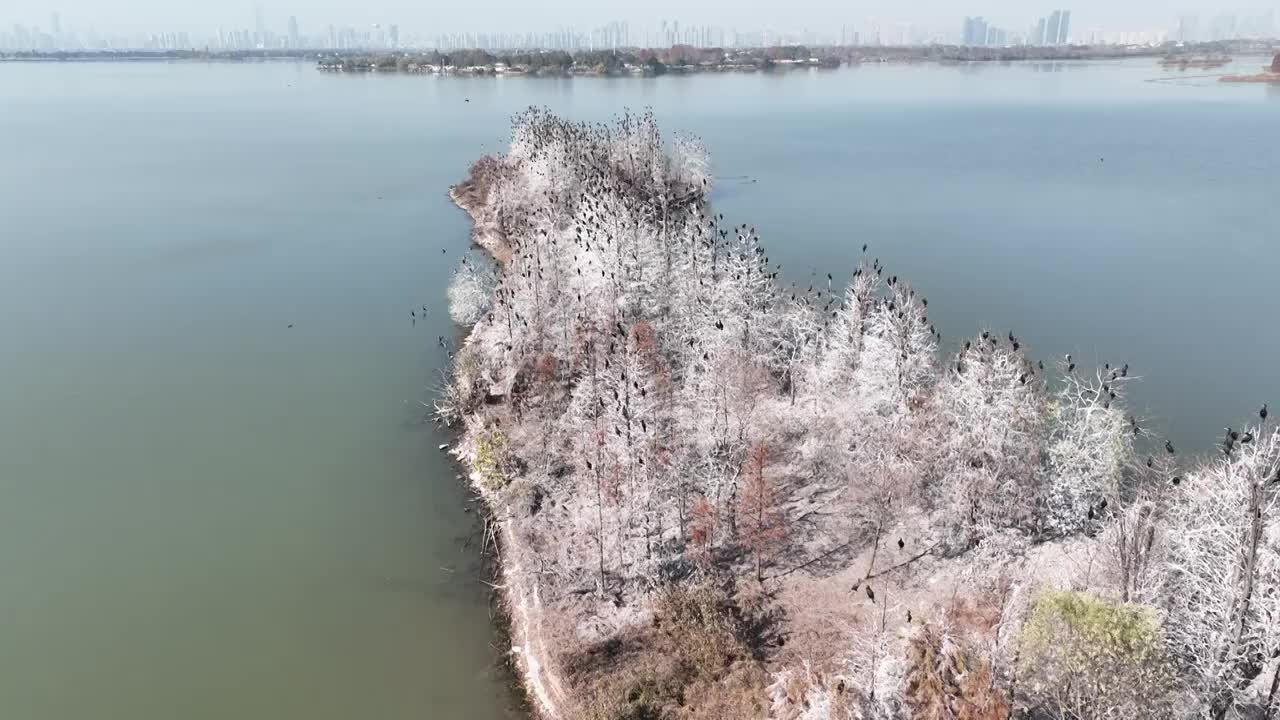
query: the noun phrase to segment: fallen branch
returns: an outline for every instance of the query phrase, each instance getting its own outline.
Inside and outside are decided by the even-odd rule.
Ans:
[[[931,553],[933,549],[939,545],[941,541],[937,541],[916,555],[911,557],[906,560],[876,573],[869,574],[863,579],[868,580],[881,576],[908,565]]]

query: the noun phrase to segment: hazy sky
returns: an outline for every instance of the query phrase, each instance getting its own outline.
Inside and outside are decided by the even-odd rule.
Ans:
[[[1256,6],[1238,6],[1230,0],[933,0],[787,0],[645,0],[639,3],[598,0],[479,0],[465,3],[454,0],[261,0],[266,26],[282,33],[289,15],[296,15],[303,32],[318,32],[330,23],[340,25],[399,24],[404,32],[433,34],[437,32],[490,30],[501,31],[546,31],[565,24],[582,30],[613,20],[628,20],[633,26],[654,25],[665,19],[694,24],[711,23],[737,29],[830,29],[844,23],[861,24],[872,16],[884,23],[909,20],[925,28],[949,30],[966,15],[982,15],[994,23],[1013,29],[1025,28],[1057,6],[1073,10],[1072,29],[1135,30],[1173,26],[1177,14],[1213,15],[1228,10],[1243,13],[1263,12]],[[63,26],[85,31],[92,24],[100,31],[208,30],[218,27],[254,27],[254,0],[5,0],[0,8],[0,24],[20,23],[48,28],[52,11],[59,12]]]

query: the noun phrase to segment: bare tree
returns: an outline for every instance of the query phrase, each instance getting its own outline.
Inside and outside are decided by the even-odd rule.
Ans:
[[[1214,718],[1223,718],[1252,701],[1248,687],[1280,645],[1280,631],[1275,598],[1280,592],[1280,534],[1273,523],[1279,496],[1274,482],[1280,462],[1280,431],[1249,428],[1236,441],[1228,442],[1223,458],[1203,464],[1179,485],[1170,509],[1169,550],[1169,575],[1164,600],[1170,614],[1166,629],[1176,651],[1189,668],[1205,713]]]

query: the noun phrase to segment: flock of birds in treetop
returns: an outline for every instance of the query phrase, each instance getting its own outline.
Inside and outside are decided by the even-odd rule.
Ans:
[[[576,228],[575,245],[588,252],[592,251],[591,232],[602,233],[604,246],[612,245],[604,219],[610,210],[592,191],[598,189],[618,189],[604,187],[612,180],[616,182],[618,178],[599,169],[590,179],[592,183],[583,192],[583,200],[587,208],[585,223]],[[704,216],[701,212],[705,198],[699,190],[689,190],[686,194],[668,201],[668,209],[673,210],[688,206],[691,213],[702,218],[711,240],[706,241],[706,248],[715,248],[714,236],[726,241],[731,231],[740,242],[758,242],[759,238],[754,227],[736,225],[728,230],[721,227],[724,215]],[[792,282],[790,298],[806,307],[815,307],[824,297],[824,292],[811,283],[802,293],[796,284]],[[761,267],[749,266],[745,272],[760,272],[766,280],[776,280],[782,269],[781,264],[770,266],[769,258],[759,246],[753,250],[761,256]],[[833,275],[827,272],[827,299],[822,305],[823,315],[835,316],[843,301],[832,291]],[[536,274],[539,280],[544,279],[541,259],[531,250],[524,250],[520,256],[522,260],[534,262],[534,266],[521,271],[526,280]],[[899,283],[897,275],[884,278],[884,268],[876,257],[872,263],[870,272],[883,279],[891,289]],[[1235,442],[1249,443],[1253,437],[1247,433],[1242,436],[1229,428],[1223,451],[1228,453]],[[1128,377],[1129,363],[1113,369],[1108,362],[1104,367],[1110,380]],[[963,374],[965,356],[973,347],[973,342],[966,340],[955,364],[955,371]],[[1029,367],[1019,378],[1023,384],[1036,375],[1036,368],[1043,372],[1045,368],[1044,361],[1039,361],[1035,367]],[[510,302],[511,293],[498,290],[496,297],[497,305],[504,307]],[[878,299],[891,311],[897,311],[900,320],[905,312],[898,311],[891,296]],[[1012,331],[1008,331],[1007,339],[1014,352],[1021,350],[1021,343]],[[999,339],[989,331],[982,331],[981,340],[995,346]],[[1070,353],[1064,357],[1067,373],[1075,372],[1077,366]],[[1110,396],[1106,406],[1118,396],[1107,384],[1102,384],[1101,392]],[[564,142],[564,137],[545,137],[535,132],[536,139],[552,142]],[[931,323],[928,330],[940,344],[942,334]],[[607,274],[602,266],[599,270],[600,278],[617,279],[614,272]],[[1140,429],[1135,418],[1129,416],[1134,435],[1139,435]],[[719,331],[725,330],[724,321],[717,319],[712,326]],[[528,321],[515,310],[514,315],[524,326],[528,327]],[[869,270],[860,266],[853,273],[854,278]],[[610,129],[602,123],[596,128],[607,135]],[[656,212],[656,204],[644,206],[643,211]],[[1175,453],[1171,442],[1165,441],[1165,448],[1171,454]],[[1265,404],[1259,413],[1263,421],[1268,416]],[[625,332],[619,323],[615,332],[620,338]],[[565,132],[570,129],[563,126],[555,126],[556,131]],[[907,298],[915,298],[915,290],[908,290]],[[921,297],[921,305],[928,308],[928,299]],[[869,246],[864,242],[861,249],[865,255]],[[546,237],[546,228],[538,230],[539,234]],[[708,180],[702,179],[703,191]],[[576,271],[580,276],[583,269],[579,267]],[[580,292],[575,299],[582,301]],[[585,228],[588,232],[587,236],[582,235]],[[828,322],[824,320],[823,327],[827,327]]]
[[[1121,411],[1124,384],[1134,379],[1127,362],[1081,373],[1072,354],[1065,355],[1052,382],[1044,362],[1028,359],[1018,334],[984,331],[960,344],[947,361],[937,360],[944,336],[928,319],[929,301],[868,254],[868,244],[842,295],[834,289],[836,278],[785,287],[777,281],[783,268],[768,257],[753,226],[725,224],[723,215],[707,211],[708,167],[689,146],[669,156],[651,115],[622,117],[612,125],[570,123],[535,109],[514,119],[510,152],[473,171],[473,182],[489,182],[487,202],[510,252],[486,297],[467,348],[484,355],[486,390],[506,383],[512,416],[521,419],[517,380],[545,356],[564,364],[547,374],[558,379],[564,406],[555,406],[546,427],[562,435],[530,452],[558,452],[577,470],[566,483],[602,475],[602,447],[615,454],[610,463],[628,478],[616,492],[633,492],[644,483],[703,482],[702,496],[711,498],[718,466],[737,481],[745,456],[747,420],[731,433],[727,399],[700,389],[724,381],[737,357],[766,370],[779,418],[785,418],[787,393],[794,408],[799,385],[827,412],[843,411],[854,379],[886,397],[891,410],[874,407],[847,424],[863,440],[896,450],[896,434],[920,429],[961,445],[985,430],[940,415],[927,417],[943,428],[875,423],[894,413],[910,416],[920,395],[964,392],[965,382],[979,389],[967,398],[1004,394],[1025,404],[1034,451],[995,449],[1031,466],[1025,478],[1044,483],[1097,453],[1114,452],[1112,478],[1147,468],[1143,486],[1199,488],[1185,479],[1204,470],[1179,471],[1173,441],[1160,441],[1135,417]],[[1094,521],[1120,513],[1133,498],[1095,482],[1068,503],[1071,522],[1054,530],[1060,536],[1095,530]],[[1107,422],[1100,446],[1079,444],[1043,467],[1069,438],[1046,439],[1044,416],[1074,402],[1079,413],[1055,423]],[[947,464],[941,474],[1003,475],[983,467],[985,448],[959,448],[919,462]],[[1256,413],[1262,425],[1252,429],[1226,429],[1220,449],[1228,460],[1261,442],[1269,411],[1264,403]],[[840,355],[854,340],[863,360],[853,369],[839,365]],[[864,579],[850,589],[883,606],[886,599]],[[651,497],[636,505],[650,547]],[[598,531],[600,589],[606,586],[603,524]],[[990,518],[1008,514],[994,498],[977,496],[971,503],[991,503]],[[590,502],[591,492],[563,497],[556,512],[573,502]],[[1280,466],[1267,466],[1267,485],[1280,482]],[[796,430],[822,442],[829,428]],[[657,521],[657,533],[672,532],[675,524]],[[875,377],[853,375],[874,362]],[[634,541],[619,528],[617,546]],[[846,442],[839,453],[863,451]],[[612,560],[616,574],[628,563]]]
[[[625,160],[612,168],[600,167],[599,147],[654,123],[650,112],[638,120],[627,114],[614,127],[604,123],[578,124],[553,119],[543,111],[531,111],[513,120],[513,136],[522,130],[524,140],[542,149],[553,147],[568,150],[560,160],[572,164],[585,180],[572,199],[543,189],[540,206],[524,221],[526,226],[505,232],[518,268],[516,275],[501,274],[486,321],[494,322],[497,315],[505,315],[508,333],[505,351],[524,350],[515,340],[514,327],[530,328],[530,312],[541,312],[543,308],[517,308],[515,283],[546,286],[549,271],[542,242],[556,248],[562,239],[546,229],[557,222],[548,208],[581,203],[568,211],[573,217],[574,275],[594,272],[620,295],[625,280],[618,277],[618,268],[633,272],[645,265],[635,244],[626,248],[622,236],[640,222],[665,227],[682,211],[693,224],[698,247],[711,259],[710,275],[698,274],[699,287],[707,288],[708,278],[721,270],[716,264],[733,262],[732,279],[743,282],[753,276],[763,284],[762,303],[771,304],[787,297],[802,308],[818,310],[824,332],[852,299],[833,292],[834,274],[826,273],[826,291],[812,283],[802,291],[794,281],[786,294],[774,284],[782,270],[781,264],[773,264],[760,245],[756,229],[745,224],[725,227],[723,214],[706,214],[707,177],[682,188],[672,182],[656,189],[643,186],[643,179],[625,173]],[[896,275],[888,275],[877,257],[853,270],[853,281],[869,273],[886,286],[889,293],[873,300],[874,305],[907,320],[906,304],[916,300],[916,290],[904,287]],[[1129,378],[1129,363],[1113,367],[1105,363],[1102,384],[1091,391],[1106,409],[1118,396],[1112,384]],[[965,373],[970,356],[982,352],[984,343],[995,349],[1003,339],[987,330],[974,340],[965,340],[952,366],[957,375]],[[629,331],[615,318],[604,363],[609,367]],[[1222,451],[1229,456],[1235,446],[1253,442],[1253,434],[1227,429]],[[588,307],[594,302],[578,289],[572,296],[577,322],[590,322]],[[1045,372],[1045,362],[1027,362],[1018,379],[1023,386]],[[692,331],[684,342],[690,350],[701,346],[703,335]],[[1020,339],[1010,330],[1005,338],[1015,354],[1023,348]],[[722,332],[728,328],[724,318],[716,317],[706,329]],[[1129,414],[1128,421],[1134,438],[1144,434],[1138,420]],[[1076,373],[1077,364],[1069,353],[1062,364],[1066,374]],[[940,346],[944,337],[933,324],[927,325],[932,340]],[[608,269],[596,257],[613,253],[616,267]],[[1171,440],[1164,441],[1164,449],[1170,457],[1176,453]],[[625,416],[625,398],[614,398]],[[1264,404],[1258,414],[1265,423],[1268,411]],[[920,308],[928,309],[928,298],[919,297]],[[705,349],[699,355],[704,362],[712,359]],[[1181,475],[1170,478],[1174,486],[1182,482]],[[700,295],[696,301],[708,306],[708,299]],[[1154,467],[1154,458],[1147,457],[1146,467]],[[615,427],[615,434],[622,435],[625,428]],[[619,223],[620,216],[634,221]],[[861,245],[865,257],[869,244]],[[448,349],[443,336],[439,345]]]

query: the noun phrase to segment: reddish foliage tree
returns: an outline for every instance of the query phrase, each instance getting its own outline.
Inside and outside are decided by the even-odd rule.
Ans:
[[[715,509],[705,496],[699,496],[694,502],[691,508],[689,526],[689,536],[692,543],[697,550],[701,559],[708,557],[714,540],[716,521]]]
[[[774,480],[765,472],[770,460],[770,449],[765,442],[756,442],[749,447],[743,469],[744,483],[739,501],[739,521],[737,525],[739,539],[754,555],[757,582],[763,582],[763,566],[765,556],[776,552],[786,537],[785,514],[780,506],[780,496]]]

